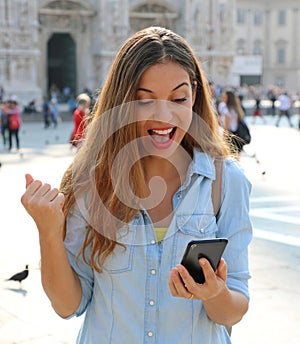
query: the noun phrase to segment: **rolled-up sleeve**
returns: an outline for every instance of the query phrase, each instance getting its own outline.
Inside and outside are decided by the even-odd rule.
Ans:
[[[224,258],[228,267],[227,285],[229,289],[235,290],[243,293],[249,299],[248,281],[251,276],[249,271],[248,252],[248,247],[252,239],[252,226],[249,214],[249,201],[251,189],[251,184],[236,161],[232,160],[225,161],[223,172],[222,200],[220,209],[217,220],[219,231],[217,236],[228,238],[228,245],[224,253]]]
[[[93,288],[94,278],[93,270],[83,259],[82,254],[78,255],[82,247],[86,234],[87,222],[76,207],[70,211],[68,215],[67,220],[66,236],[64,242],[67,252],[69,261],[71,266],[78,276],[80,280],[81,284],[82,292],[82,296],[80,304],[76,311],[71,315],[68,318],[75,316],[79,316],[84,313],[92,297],[93,292]],[[90,260],[89,255],[89,247],[86,251],[86,257],[88,263]]]

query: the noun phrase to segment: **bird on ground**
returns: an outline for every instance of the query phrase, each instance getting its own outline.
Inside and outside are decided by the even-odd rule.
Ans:
[[[22,288],[22,281],[28,277],[29,271],[29,267],[30,266],[26,265],[24,270],[15,274],[5,281],[18,281],[20,285],[20,288]]]

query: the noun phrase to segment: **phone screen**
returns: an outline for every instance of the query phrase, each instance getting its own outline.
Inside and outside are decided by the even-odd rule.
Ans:
[[[201,267],[199,263],[199,259],[203,257],[207,259],[210,263],[215,272],[224,251],[229,240],[225,238],[216,238],[214,239],[210,239],[198,240],[189,242],[186,249],[182,259],[181,264],[185,267],[196,282],[202,284],[206,281]]]

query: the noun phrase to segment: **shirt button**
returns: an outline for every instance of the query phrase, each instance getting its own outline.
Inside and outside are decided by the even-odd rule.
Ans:
[[[151,275],[155,275],[156,274],[156,270],[154,269],[153,269],[150,271]]]
[[[150,242],[153,246],[156,242],[155,240],[151,240]]]
[[[154,336],[153,335],[153,332],[152,331],[148,331],[147,335],[150,337]]]
[[[201,228],[200,231],[202,233],[206,232],[205,231],[204,228]]]
[[[155,301],[154,300],[150,300],[149,303],[150,306],[154,306],[155,305]]]
[[[182,198],[181,197],[181,193],[178,193],[177,196],[178,199]]]

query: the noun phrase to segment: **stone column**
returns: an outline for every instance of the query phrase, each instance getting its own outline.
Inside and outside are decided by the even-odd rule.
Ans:
[[[294,90],[299,92],[300,88],[300,48],[298,43],[299,41],[299,32],[300,28],[299,27],[300,17],[299,12],[300,14],[299,8],[294,8],[293,11],[293,23],[292,27],[294,28],[292,32],[293,32],[293,36],[292,40],[293,44],[292,43],[293,49],[293,53],[292,64],[295,69],[295,73],[294,75],[295,79],[294,84]]]
[[[293,10],[292,8],[293,16],[293,23],[292,27],[294,28],[292,31],[293,36],[292,41],[295,44],[292,44],[293,48],[293,52],[292,63],[295,67],[299,64],[299,27],[298,22],[299,24],[299,10],[298,8],[294,8]]]
[[[273,49],[273,43],[271,39],[270,31],[272,30],[270,20],[270,10],[268,5],[265,11],[264,35],[264,40],[263,44],[264,48],[263,53],[263,65],[262,78],[262,82],[264,85],[269,84],[271,84],[270,85],[274,83],[270,74],[271,68],[272,70],[272,65],[270,57]]]
[[[8,2],[7,0],[0,0],[0,27],[4,26],[5,25],[6,17],[5,19],[7,11],[7,10],[6,6]]]

